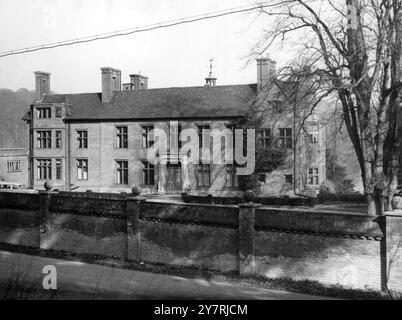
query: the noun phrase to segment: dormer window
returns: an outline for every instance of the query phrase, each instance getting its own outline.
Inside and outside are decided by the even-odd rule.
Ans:
[[[49,107],[39,107],[41,108],[37,108],[37,115],[39,119],[46,119],[51,118],[51,108]]]
[[[282,148],[287,149],[291,149],[293,148],[292,129],[290,128],[279,128],[279,147]]]
[[[274,113],[278,113],[279,114],[283,113],[284,109],[284,107],[283,102],[279,100],[274,100],[276,101],[272,101],[271,104],[272,104]]]
[[[264,148],[269,148],[271,144],[271,132],[270,128],[262,128],[259,130],[259,134],[260,146]]]
[[[319,130],[318,126],[310,126],[308,134],[308,137],[309,143],[313,144],[317,144],[319,140]]]
[[[309,143],[312,144],[317,144],[318,142],[318,132],[312,132],[310,133],[309,134]]]
[[[313,121],[318,121],[319,119],[319,113],[315,110],[313,110],[310,116],[310,120]]]
[[[61,118],[62,116],[62,108],[60,107],[56,107],[55,110],[55,117],[57,118]]]

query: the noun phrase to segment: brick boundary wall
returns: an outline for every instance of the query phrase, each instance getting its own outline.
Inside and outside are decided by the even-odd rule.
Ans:
[[[271,278],[291,278],[295,280],[315,280],[324,284],[336,284],[353,288],[367,288],[402,291],[402,213],[388,212],[383,216],[373,217],[365,215],[340,214],[293,208],[267,208],[257,204],[224,205],[177,203],[163,202],[120,194],[78,193],[42,191],[37,194],[9,193],[0,193],[0,242],[32,247],[114,257],[133,261],[198,267],[221,271],[234,271],[244,275],[260,275]]]

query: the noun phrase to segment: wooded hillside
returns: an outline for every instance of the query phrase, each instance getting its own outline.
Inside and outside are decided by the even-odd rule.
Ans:
[[[0,89],[0,148],[28,148],[28,125],[21,119],[28,110],[30,105],[34,99],[34,92],[24,88],[14,91],[7,89]]]

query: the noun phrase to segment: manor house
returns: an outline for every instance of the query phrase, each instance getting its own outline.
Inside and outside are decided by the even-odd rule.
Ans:
[[[178,139],[181,130],[191,127],[197,129],[202,140],[202,129],[230,128],[264,97],[264,102],[273,107],[272,112],[280,117],[269,118],[262,127],[258,128],[256,142],[265,145],[275,142],[288,151],[285,164],[270,173],[259,173],[262,195],[292,195],[299,193],[310,195],[316,193],[325,176],[325,132],[316,112],[304,122],[303,138],[294,140],[300,130],[295,125],[294,114],[280,111],[281,98],[270,99],[269,95],[263,95],[263,91],[275,76],[276,62],[268,58],[258,58],[257,63],[256,84],[218,85],[211,71],[203,86],[148,89],[149,79],[142,74],[132,74],[128,83],[122,83],[121,71],[110,67],[101,68],[101,92],[76,94],[52,94],[50,90],[50,73],[35,71],[36,97],[24,119],[29,125],[29,184],[32,189],[43,189],[45,181],[51,180],[54,188],[61,190],[108,192],[128,192],[133,185],[141,186],[144,193],[181,193],[186,186],[194,194],[236,195],[240,193],[236,166],[232,164],[193,164],[184,166],[182,160],[168,150],[163,154],[158,155],[166,160],[166,165],[151,164],[147,159],[147,150],[153,142],[149,134],[154,128],[164,128],[170,135],[169,142]],[[172,123],[176,129],[171,132]]]

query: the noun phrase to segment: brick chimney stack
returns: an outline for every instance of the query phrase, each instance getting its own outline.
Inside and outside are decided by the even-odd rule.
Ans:
[[[114,92],[117,91],[121,91],[121,72],[120,70],[108,67],[103,67],[105,68],[101,68],[102,74],[102,102],[104,103],[108,103],[112,100]]]
[[[266,58],[258,58],[256,59],[257,65],[257,85],[258,91],[261,91],[267,88],[273,80],[275,76],[276,72],[276,61],[273,60],[268,57],[264,57]]]
[[[127,91],[142,90],[148,89],[148,77],[144,76],[139,73],[140,74],[131,74],[130,77],[130,83],[127,83],[123,84],[123,90]]]
[[[44,97],[42,96],[46,95],[50,94],[50,73],[40,71],[36,71],[35,73],[34,71],[35,77],[35,101],[39,101]]]

